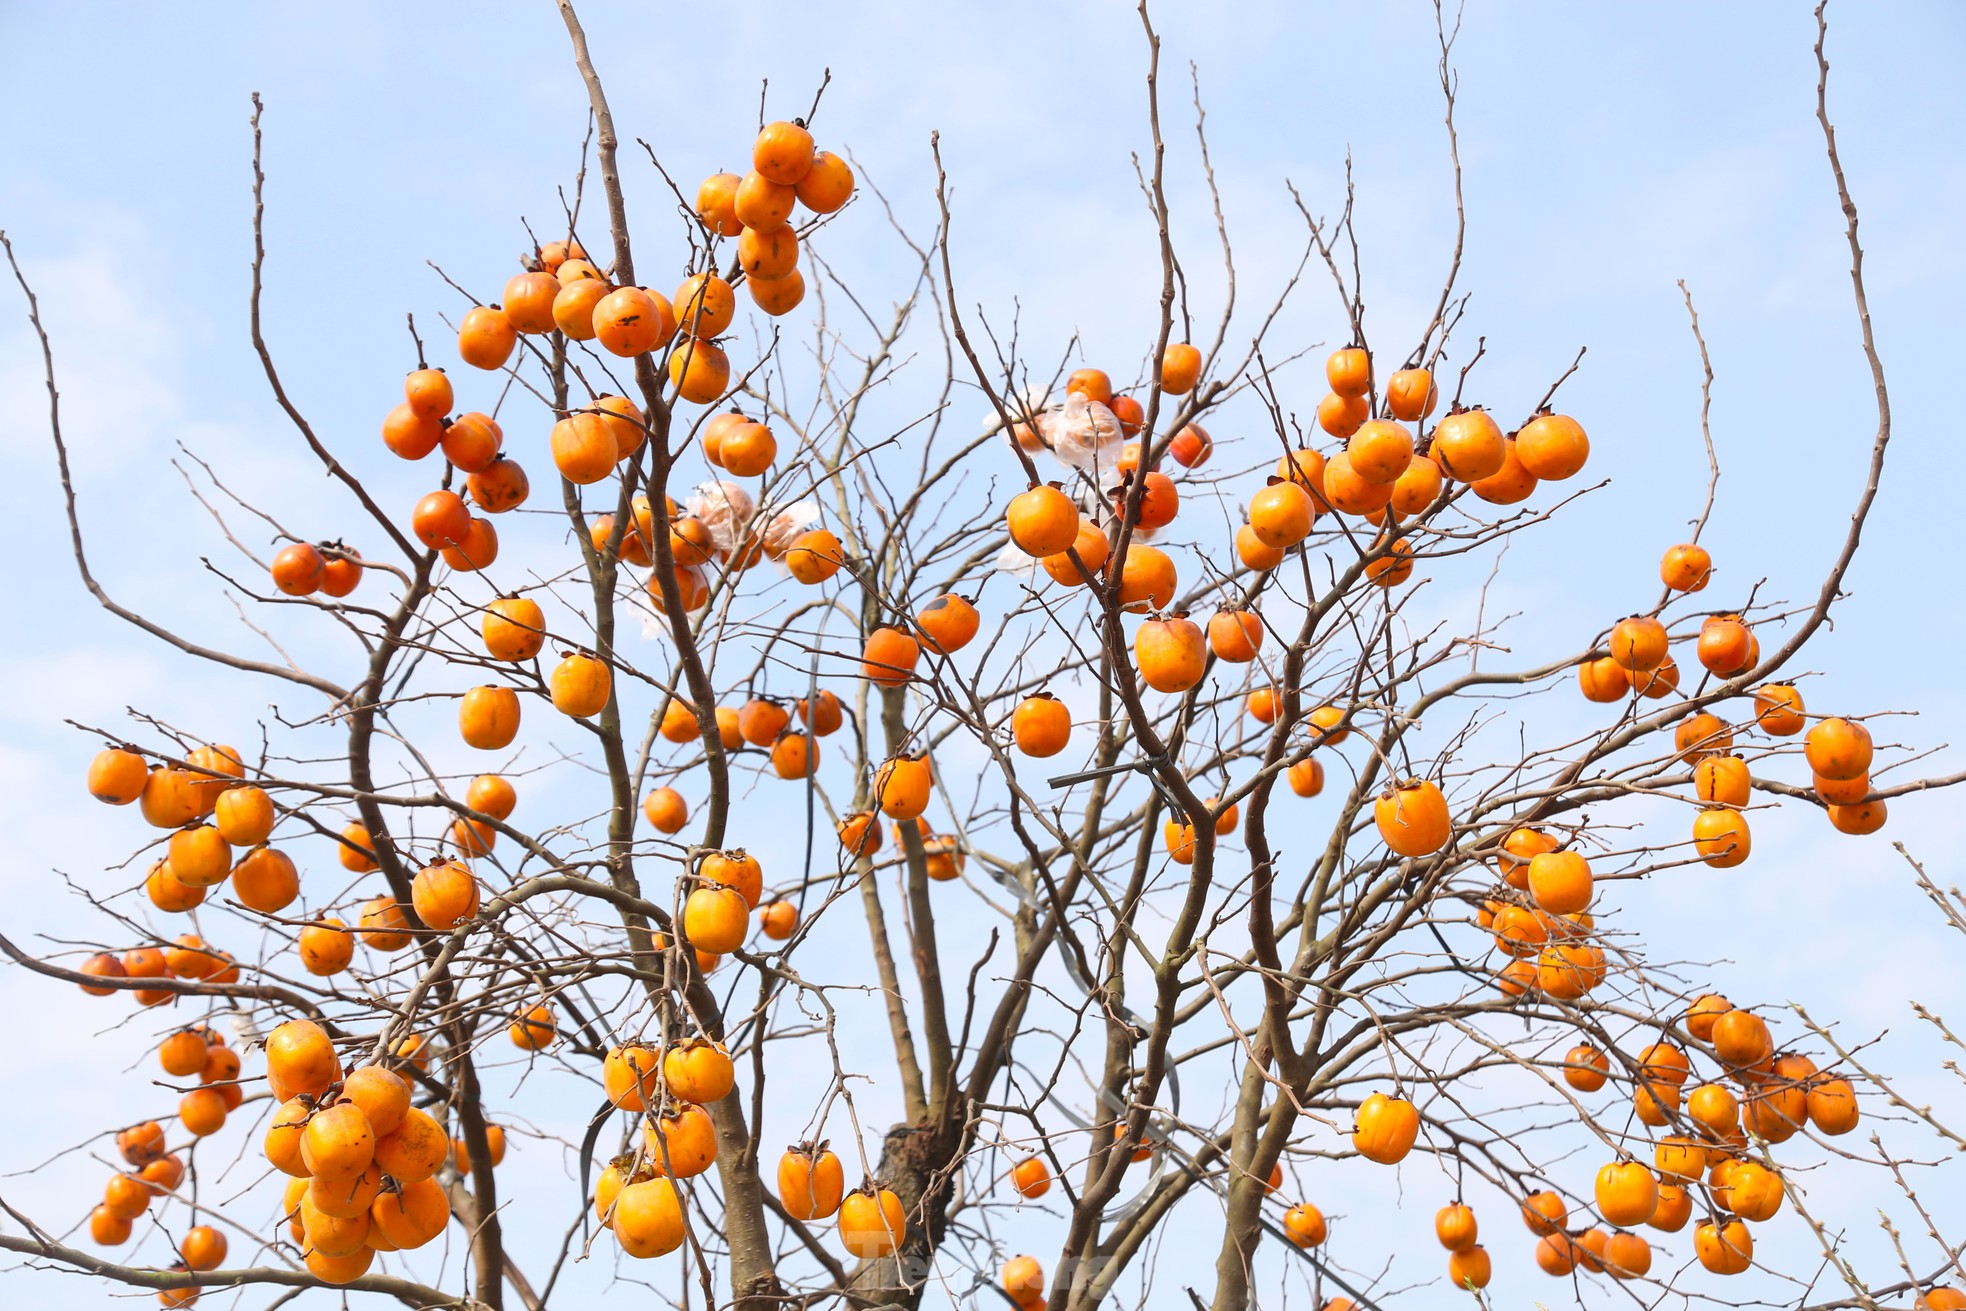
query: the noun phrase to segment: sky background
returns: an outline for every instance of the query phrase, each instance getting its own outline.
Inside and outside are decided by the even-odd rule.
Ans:
[[[224,546],[169,466],[180,442],[217,465],[234,488],[323,536],[345,515],[273,407],[245,333],[251,252],[249,93],[267,97],[269,335],[297,400],[334,447],[368,456],[405,362],[404,310],[427,325],[458,305],[426,258],[490,299],[576,169],[586,103],[553,5],[43,6],[0,2],[0,209],[53,332],[82,510],[103,581],[182,631],[232,644],[250,639],[196,561]],[[1612,486],[1512,557],[1505,591],[1528,661],[1651,601],[1659,550],[1683,534],[1704,493],[1698,362],[1676,280],[1693,289],[1717,372],[1712,420],[1724,470],[1709,536],[1727,593],[1811,597],[1854,505],[1874,425],[1839,216],[1814,117],[1813,21],[1804,5],[1595,5],[1473,4],[1455,56],[1468,223],[1462,339],[1489,342],[1473,395],[1523,411],[1583,344],[1590,353],[1563,393]],[[1159,268],[1128,156],[1146,147],[1139,21],[1120,4],[794,4],[581,7],[624,139],[623,166],[648,280],[679,258],[664,190],[632,139],[644,136],[679,180],[740,164],[766,77],[773,116],[803,112],[824,67],[834,76],[814,128],[823,146],[848,148],[918,238],[933,228],[932,129],[952,177],[958,298],[1005,323],[1016,305],[1034,354],[1049,359],[1079,334],[1088,360],[1129,376],[1153,333]],[[1890,466],[1844,601],[1805,661],[1811,707],[1913,712],[1878,736],[1932,750],[1957,740],[1966,706],[1951,674],[1965,633],[1949,587],[1959,478],[1953,333],[1966,275],[1961,249],[1964,9],[1876,2],[1832,12],[1832,111],[1864,231],[1871,306],[1897,419]],[[1220,307],[1220,272],[1193,136],[1187,66],[1196,63],[1245,306],[1269,300],[1303,247],[1287,178],[1317,214],[1338,212],[1347,150],[1355,163],[1368,321],[1385,354],[1402,354],[1431,311],[1453,232],[1430,9],[1263,3],[1167,7],[1161,26],[1170,193],[1198,320]],[[133,705],[224,739],[248,736],[264,699],[152,644],[92,606],[68,560],[37,356],[11,285],[0,297],[0,540],[20,629],[0,655],[0,781],[11,814],[9,936],[78,937],[95,923],[56,871],[103,890],[132,840],[79,785],[93,742],[61,721],[116,725]],[[1794,804],[1757,823],[1755,859],[1736,872],[1619,885],[1624,921],[1771,1007],[1793,999],[1858,1039],[1885,1034],[1878,1060],[1942,1113],[1962,1100],[1906,1002],[1966,1012],[1957,950],[1888,843],[1896,837],[1950,886],[1963,827],[1947,795],[1896,802],[1884,836],[1847,840]],[[35,1019],[36,1043],[0,1076],[2,1174],[165,1105],[122,1008],[7,969],[0,1002]],[[1354,1163],[1292,1181],[1329,1212],[1368,1217],[1333,1253],[1356,1270],[1403,1251],[1392,1285],[1435,1279],[1443,1265],[1428,1228],[1443,1186],[1427,1166],[1374,1174]],[[874,206],[860,203],[827,231],[822,253],[878,306],[903,290],[910,272]],[[0,1196],[60,1229],[86,1213],[103,1171],[68,1159],[38,1177],[0,1177]],[[1498,1306],[1571,1296],[1530,1269],[1528,1239],[1495,1196],[1478,1201],[1496,1261]],[[1823,1197],[1867,1257],[1879,1256],[1874,1181],[1823,1163]],[[1316,269],[1275,332],[1292,349],[1341,342],[1341,308]],[[123,1305],[69,1275],[9,1275],[10,1308]],[[544,1146],[507,1166],[519,1185],[570,1189],[558,1151]],[[425,474],[372,460],[374,486],[408,505]],[[534,1086],[527,1109],[543,1125],[585,1120],[586,1092],[571,1110]],[[1938,1172],[1928,1200],[1942,1220],[1962,1211],[1956,1172]],[[1042,1252],[1050,1221],[1029,1216],[1006,1239]],[[1290,402],[1307,418],[1323,385],[1298,372]],[[1931,1161],[1944,1148],[1899,1127],[1906,1148]],[[1765,1227],[1769,1243],[1799,1240],[1788,1215]],[[1444,1305],[1439,1285],[1391,1304]],[[928,378],[895,413],[926,405]]]

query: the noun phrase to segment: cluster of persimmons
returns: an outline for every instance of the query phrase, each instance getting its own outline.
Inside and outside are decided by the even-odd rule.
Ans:
[[[1661,1039],[1630,1060],[1633,1116],[1644,1126],[1666,1130],[1653,1148],[1653,1165],[1622,1157],[1599,1170],[1593,1191],[1597,1214],[1611,1228],[1566,1229],[1571,1209],[1558,1192],[1546,1190],[1525,1198],[1521,1214],[1537,1240],[1536,1261],[1553,1276],[1581,1269],[1625,1279],[1644,1277],[1653,1263],[1649,1244],[1632,1225],[1673,1233],[1687,1225],[1702,1190],[1706,1217],[1694,1229],[1695,1256],[1718,1275],[1743,1273],[1753,1261],[1751,1222],[1770,1220],[1784,1202],[1784,1185],[1765,1148],[1784,1142],[1808,1125],[1829,1136],[1849,1133],[1859,1121],[1853,1086],[1798,1052],[1778,1051],[1765,1019],[1712,993],[1692,1002],[1682,1026],[1717,1068],[1715,1076],[1688,1089],[1695,1070],[1684,1047]],[[1603,950],[1590,940],[1596,891],[1590,861],[1577,845],[1541,828],[1523,827],[1507,833],[1495,862],[1508,891],[1484,900],[1478,917],[1507,961],[1495,978],[1504,995],[1574,1001],[1604,983],[1610,967]],[[1873,833],[1886,819],[1883,800],[1869,800],[1872,741],[1862,724],[1832,716],[1808,726],[1801,695],[1793,685],[1770,683],[1752,689],[1753,728],[1775,740],[1806,732],[1803,753],[1832,824],[1845,833]],[[1703,709],[1677,722],[1674,749],[1691,769],[1698,802],[1692,845],[1700,861],[1717,868],[1736,867],[1750,856],[1750,835],[1744,815],[1754,782],[1730,725]],[[1577,672],[1582,693],[1593,703],[1671,697],[1681,682],[1667,623],[1650,613],[1623,618],[1609,630],[1608,653],[1585,660]],[[1378,824],[1389,845],[1403,854],[1423,854],[1445,844],[1448,823],[1444,802],[1423,782],[1378,801]],[[1739,613],[1706,616],[1695,639],[1696,661],[1714,678],[1729,681],[1760,665],[1759,640]],[[1486,1284],[1489,1266],[1471,1210],[1459,1202],[1440,1211],[1436,1226],[1457,1283]],[[1713,576],[1713,561],[1704,547],[1686,542],[1665,552],[1660,571],[1669,596],[1701,591]],[[1587,1042],[1567,1053],[1562,1077],[1578,1093],[1597,1093],[1612,1076],[1611,1057]]]
[[[437,1173],[448,1163],[469,1176],[468,1146],[412,1101],[406,1067],[427,1068],[431,1050],[419,1034],[396,1039],[381,1058],[345,1071],[326,1030],[309,1020],[292,1020],[268,1036],[266,1080],[278,1104],[263,1144],[266,1160],[291,1177],[283,1208],[310,1270],[326,1282],[344,1284],[366,1272],[376,1252],[419,1247],[444,1231],[451,1209]],[[702,404],[725,395],[731,374],[718,340],[736,314],[732,282],[710,271],[689,276],[671,300],[646,287],[613,287],[575,240],[545,244],[494,305],[469,310],[458,329],[459,356],[478,369],[503,370],[523,336],[557,333],[627,358],[669,349],[669,375],[679,397]],[[224,883],[247,909],[276,916],[300,895],[294,860],[268,842],[280,813],[233,747],[213,744],[152,765],[134,747],[107,747],[89,766],[89,791],[111,805],[137,803],[146,821],[171,833],[144,886],[159,911],[185,913]],[[608,1054],[603,1075],[612,1103],[647,1116],[643,1150],[610,1161],[595,1189],[595,1210],[633,1257],[672,1252],[683,1240],[682,1204],[671,1180],[697,1176],[716,1160],[716,1135],[704,1106],[729,1093],[735,1074],[723,1048],[700,1037],[659,1049],[630,1044]],[[410,531],[455,571],[483,571],[498,558],[498,533],[489,518],[525,503],[530,481],[490,414],[456,411],[453,383],[441,368],[418,367],[381,427],[385,446],[406,460],[438,453],[465,481],[424,495],[411,514]],[[821,216],[840,210],[854,191],[850,167],[814,143],[802,124],[774,122],[758,135],[750,175],[715,174],[700,187],[698,216],[710,234],[737,238],[738,278],[765,313],[783,315],[803,298],[795,204]],[[410,911],[386,894],[361,903],[351,924],[328,914],[299,927],[294,944],[303,969],[325,979],[350,969],[358,942],[381,954],[409,948],[419,928],[446,934],[479,914],[482,890],[468,860],[490,852],[498,833],[486,820],[458,817],[447,834],[457,854],[428,862],[413,877]],[[776,898],[761,906],[762,869],[742,850],[710,853],[695,866],[682,927],[704,971],[746,938],[753,908],[766,937],[789,939],[798,923],[794,903]],[[842,1245],[856,1256],[886,1255],[906,1231],[898,1200],[883,1187],[847,1193],[838,1156],[811,1143],[787,1153],[778,1171],[784,1205],[803,1220],[837,1219]],[[548,445],[557,473],[577,485],[600,481],[634,455],[650,431],[641,409],[622,395],[604,395],[555,424]],[[118,1134],[130,1172],[113,1175],[90,1224],[96,1242],[120,1245],[154,1197],[176,1190],[185,1170],[154,1120]],[[167,1073],[201,1080],[181,1101],[177,1121],[197,1138],[217,1132],[243,1098],[238,1054],[200,1025],[165,1038],[160,1055]],[[767,700],[716,715],[727,746],[767,745],[782,777],[807,778],[817,765],[817,740],[843,723],[836,695],[797,703],[806,734],[788,733],[789,713]],[[169,946],[94,955],[82,967],[88,976],[239,981],[238,963],[192,934]],[[273,557],[271,581],[285,596],[346,598],[362,580],[360,554],[338,542],[292,542]],[[741,478],[766,474],[777,453],[771,429],[732,411],[706,424],[702,445],[711,464]],[[479,631],[492,658],[531,662],[548,638],[538,602],[513,594],[485,606]],[[517,736],[521,701],[509,687],[479,686],[461,697],[459,736],[475,749],[500,750]],[[591,651],[567,651],[547,679],[554,708],[576,718],[595,716],[610,698],[611,670]],[[667,532],[687,608],[707,593],[699,564],[731,565],[701,521],[667,503]],[[770,536],[739,553],[738,569],[769,555],[813,583],[840,568],[839,539],[823,532]],[[646,497],[636,497],[635,522],[616,536],[611,515],[591,524],[594,544],[646,568],[655,525]],[[502,823],[517,808],[517,789],[500,773],[473,778],[463,799],[470,811]],[[510,1040],[524,1050],[544,1050],[558,1037],[552,1006],[541,1001],[511,1018]],[[207,1271],[224,1259],[225,1237],[201,1224],[177,1241],[185,1268]],[[378,869],[369,828],[355,821],[340,831],[339,864],[356,874]],[[688,821],[682,795],[664,786],[646,796],[643,813],[657,831],[673,835]],[[661,722],[666,739],[686,743],[698,735],[696,716],[677,700]],[[493,1166],[505,1153],[502,1128],[483,1126]],[[921,800],[926,807],[927,765],[903,764]],[[144,1006],[169,1004],[175,991],[133,989]],[[165,1292],[166,1305],[190,1305],[197,1291]],[[938,851],[937,873],[958,858]]]
[[[418,1247],[442,1233],[450,1216],[448,1196],[433,1176],[453,1156],[453,1143],[433,1117],[411,1105],[411,1084],[383,1062],[363,1065],[345,1075],[327,1031],[308,1019],[281,1024],[266,1038],[266,1084],[277,1106],[265,1139],[265,1157],[292,1178],[284,1203],[309,1269],[328,1282],[345,1283],[364,1273],[376,1252]],[[137,803],[149,823],[172,830],[166,851],[145,878],[146,893],[160,911],[186,912],[227,881],[240,904],[272,916],[299,896],[298,873],[290,856],[267,844],[277,816],[267,792],[246,781],[239,752],[223,745],[196,748],[180,763],[147,767],[141,755],[122,747],[105,749],[91,763],[87,785],[97,799],[116,804]],[[176,1121],[194,1140],[218,1133],[245,1096],[240,1057],[216,1030],[197,1024],[164,1037],[157,1056],[166,1075],[199,1080],[179,1100]],[[131,1171],[112,1175],[89,1227],[95,1242],[113,1246],[130,1240],[133,1222],[156,1198],[175,1192],[186,1171],[157,1121],[146,1121],[119,1132],[116,1145]],[[185,934],[170,948],[143,947],[92,956],[80,967],[83,975],[105,979],[239,981],[241,969],[227,954]],[[297,947],[304,968],[317,975],[335,974],[349,966],[357,934],[332,917],[300,929]],[[411,940],[411,924],[386,896],[363,906],[361,937],[379,951],[399,950]],[[209,1225],[196,1225],[176,1241],[184,1268],[209,1271],[224,1259],[227,1240]],[[430,1053],[414,1034],[391,1044],[391,1064],[427,1066]],[[139,1005],[160,1007],[176,999],[173,988],[131,988]],[[417,905],[426,925],[442,921],[419,875]],[[371,852],[345,845],[344,865],[372,869]],[[166,1305],[190,1305],[197,1289],[176,1289],[161,1294]],[[84,982],[84,991],[103,997],[119,989]],[[459,1172],[470,1170],[461,1139],[455,1146]],[[494,1159],[502,1153],[502,1134],[493,1127]]]
[[[1695,1256],[1708,1271],[1731,1275],[1748,1269],[1754,1249],[1747,1222],[1772,1218],[1785,1196],[1778,1172],[1751,1153],[1747,1131],[1774,1145],[1809,1125],[1830,1136],[1851,1132],[1859,1115],[1852,1085],[1796,1052],[1777,1052],[1765,1020],[1712,994],[1694,1002],[1684,1027],[1710,1050],[1721,1074],[1680,1097],[1693,1069],[1683,1048],[1663,1040],[1634,1062],[1634,1112],[1643,1125],[1673,1129],[1656,1144],[1653,1166],[1622,1158],[1599,1171],[1594,1195],[1602,1227],[1567,1228],[1570,1207],[1553,1190],[1534,1194],[1522,1204],[1541,1268],[1558,1276],[1581,1270],[1639,1279],[1651,1269],[1651,1246],[1629,1226],[1679,1231],[1702,1189],[1708,1217],[1695,1228]],[[1414,565],[1398,524],[1430,509],[1456,481],[1489,503],[1509,505],[1584,468],[1589,439],[1575,419],[1545,410],[1508,435],[1483,409],[1453,408],[1418,447],[1405,422],[1426,418],[1437,400],[1427,369],[1398,371],[1374,407],[1368,353],[1351,347],[1330,357],[1319,425],[1346,444],[1338,452],[1292,451],[1250,501],[1234,546],[1243,564],[1256,572],[1276,567],[1323,513],[1356,514],[1382,531],[1364,575],[1381,588],[1406,582]],[[1577,1001],[1604,983],[1611,965],[1592,937],[1593,874],[1585,854],[1541,828],[1516,828],[1503,839],[1495,863],[1510,892],[1484,901],[1479,918],[1508,960],[1495,981],[1505,996]],[[1867,835],[1885,822],[1884,801],[1870,797],[1871,740],[1861,723],[1828,717],[1809,727],[1799,691],[1787,683],[1753,688],[1754,728],[1775,739],[1801,734],[1816,793],[1839,831]],[[1705,709],[1678,722],[1674,747],[1691,768],[1699,802],[1692,846],[1706,864],[1726,869],[1747,859],[1751,775],[1727,723]],[[1249,609],[1219,611],[1203,629],[1182,614],[1154,614],[1135,631],[1135,658],[1142,681],[1162,692],[1184,692],[1202,682],[1210,657],[1230,665],[1253,661],[1266,636],[1262,616]],[[1006,516],[1011,539],[1062,585],[1079,585],[1108,567],[1108,532],[1058,486],[1037,486],[1011,500]],[[1613,625],[1605,653],[1579,665],[1583,695],[1597,703],[1672,696],[1680,681],[1665,622],[1642,614]],[[1413,778],[1388,787],[1373,805],[1377,831],[1400,857],[1428,857],[1448,846],[1456,827],[1439,784]],[[1365,1159],[1399,1162],[1417,1142],[1421,1114],[1407,1099],[1375,1092],[1356,1111],[1353,1146]],[[1716,679],[1740,677],[1760,664],[1759,640],[1739,613],[1706,616],[1694,643],[1697,661]],[[1458,1201],[1441,1211],[1436,1226],[1454,1284],[1479,1290],[1492,1276],[1472,1210]],[[1175,570],[1165,552],[1135,541],[1122,564],[1120,600],[1134,610],[1161,611],[1176,594]],[[1040,693],[1012,715],[1013,741],[1027,754],[1044,757],[1064,748],[1071,721],[1059,703]],[[1660,570],[1670,596],[1704,589],[1714,570],[1708,552],[1691,542],[1667,551]],[[1151,534],[1178,514],[1179,488],[1165,473],[1147,472],[1136,525]],[[1113,394],[1102,372],[1075,373],[1068,388],[1107,406],[1128,438],[1138,432],[1138,402]],[[1587,1043],[1568,1054],[1563,1078],[1578,1093],[1600,1090],[1610,1077],[1610,1057]],[[1327,1223],[1317,1206],[1299,1202],[1283,1215],[1283,1231],[1301,1247],[1322,1244]],[[1351,734],[1345,710],[1326,704],[1307,716],[1313,746],[1334,747]],[[1162,389],[1178,394],[1193,386],[1199,353],[1178,344],[1162,359]],[[1206,433],[1190,424],[1168,446],[1174,462],[1192,468],[1212,449]],[[1175,817],[1165,822],[1165,850],[1177,864],[1193,861],[1194,819]],[[913,667],[914,641],[889,629],[868,665]],[[1300,797],[1321,791],[1324,771],[1313,755],[1289,767],[1285,778]],[[1246,710],[1260,724],[1272,723],[1282,703],[1277,689],[1251,692]],[[1218,835],[1235,831],[1240,815],[1209,800]],[[1035,1267],[1022,1256],[1003,1273],[1012,1294]],[[1138,477],[1139,446],[1129,443],[1119,461],[1122,478]],[[1038,449],[1037,432],[1026,425],[1015,436],[1026,449]]]

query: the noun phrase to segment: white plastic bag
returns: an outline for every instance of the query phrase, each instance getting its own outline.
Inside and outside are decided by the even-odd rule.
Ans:
[[[994,562],[994,567],[997,571],[1009,574],[1016,577],[1028,579],[1035,576],[1040,563],[1038,558],[1024,552],[1013,542],[1007,542]]]
[[[1082,394],[1074,393],[1068,397],[1063,407],[1045,412],[1038,417],[1039,432],[1055,458],[1068,467],[1088,471],[1110,471],[1116,465],[1123,437],[1119,421],[1104,404],[1087,400]]]
[[[721,553],[730,553],[745,536],[755,512],[754,502],[750,493],[739,484],[727,481],[714,481],[699,485],[685,502],[686,512],[702,521],[708,529],[716,549]]]
[[[778,511],[767,520],[761,532],[761,542],[766,558],[780,562],[785,553],[799,536],[814,527],[820,519],[819,505],[809,500],[802,500]]]
[[[1048,406],[1050,399],[1048,389],[1035,384],[1013,395],[1004,398],[1004,409],[1012,418],[1013,423],[1017,423],[1021,415],[1038,413]],[[1004,424],[996,408],[991,408],[984,416],[980,434],[987,436],[1002,431]]]

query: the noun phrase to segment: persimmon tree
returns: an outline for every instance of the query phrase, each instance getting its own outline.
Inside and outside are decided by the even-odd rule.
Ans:
[[[670,213],[629,214],[624,143],[574,8],[560,4],[594,129],[564,210],[508,280],[473,269],[406,335],[414,366],[375,443],[321,433],[268,340],[261,113],[255,101],[252,341],[272,392],[332,493],[250,505],[208,467],[195,489],[237,551],[214,571],[270,654],[220,649],[131,606],[94,571],[39,303],[14,263],[42,349],[75,561],[94,600],[147,636],[277,699],[266,723],[79,725],[100,743],[86,786],[115,811],[141,884],[91,886],[101,941],[45,955],[0,937],[13,962],[128,1007],[179,1100],[115,1127],[103,1203],[84,1221],[10,1213],[0,1247],[186,1305],[219,1288],[337,1286],[418,1306],[547,1307],[569,1262],[600,1261],[679,1306],[1096,1305],[1126,1297],[1227,1309],[1273,1301],[1272,1245],[1332,1303],[1396,1301],[1367,1275],[1391,1243],[1370,1232],[1331,1237],[1311,1166],[1337,1156],[1437,1170],[1445,1281],[1482,1298],[1496,1259],[1537,1264],[1587,1301],[1724,1299],[1764,1223],[1805,1227],[1837,1277],[1773,1269],[1796,1306],[1963,1305],[1942,1225],[1904,1188],[1946,1259],[1863,1270],[1792,1168],[1831,1153],[1902,1176],[1900,1150],[1849,1137],[1872,1110],[1966,1146],[1840,1037],[1596,919],[1625,879],[1697,879],[1751,860],[1751,825],[1805,823],[1868,836],[1896,797],[1957,781],[1919,776],[1915,748],[1873,743],[1863,707],[1806,705],[1798,658],[1833,613],[1883,474],[1891,416],[1866,304],[1858,223],[1829,122],[1819,9],[1818,102],[1879,416],[1866,480],[1831,568],[1789,603],[1742,582],[1701,545],[1714,485],[1686,542],[1661,513],[1659,578],[1605,580],[1634,614],[1577,597],[1571,650],[1517,665],[1499,619],[1430,604],[1429,579],[1493,577],[1509,544],[1588,504],[1589,417],[1562,412],[1563,372],[1540,396],[1487,397],[1461,274],[1460,225],[1433,313],[1401,342],[1366,320],[1350,194],[1332,219],[1302,197],[1303,261],[1251,314],[1217,199],[1224,303],[1202,324],[1171,232],[1160,42],[1142,8],[1147,99],[1141,197],[1159,236],[1159,319],[1085,368],[1080,345],[989,318],[959,275],[963,229],[936,151],[939,223],[911,233],[824,133],[823,100],[758,130],[749,173],[713,175]],[[591,1115],[566,1195],[507,1194],[498,1167],[509,1148],[504,1103],[541,1066]],[[887,314],[815,258],[835,222],[892,228]],[[1329,277],[1341,347],[1275,339],[1280,308]],[[419,460],[432,489],[411,507],[372,493],[364,469]],[[1213,1292],[1155,1282],[1156,1252],[1175,1231]],[[1046,1216],[1046,1251],[1010,1252],[992,1227],[1012,1207]],[[1457,217],[1462,211],[1449,20],[1437,48]],[[514,1255],[517,1234],[559,1233],[549,1270]],[[306,666],[286,656],[284,632],[338,653]],[[1956,927],[1966,909],[1925,882]]]

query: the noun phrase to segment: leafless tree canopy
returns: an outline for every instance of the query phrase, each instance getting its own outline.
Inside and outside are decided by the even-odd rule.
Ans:
[[[328,440],[303,407],[321,380],[279,367],[261,319],[280,140],[253,103],[252,341],[273,394],[333,488],[291,505],[251,505],[192,452],[181,468],[236,552],[208,565],[253,637],[241,651],[178,633],[95,572],[63,435],[56,354],[11,243],[6,248],[46,356],[50,422],[81,580],[102,607],[276,706],[256,733],[156,719],[76,726],[104,750],[90,771],[142,882],[90,887],[99,940],[42,949],[13,927],[0,946],[17,965],[125,1006],[184,1100],[136,1126],[70,1126],[112,1170],[103,1207],[85,1221],[7,1211],[0,1247],[187,1306],[203,1290],[342,1286],[420,1307],[548,1307],[573,1262],[599,1262],[678,1307],[1274,1305],[1278,1251],[1314,1297],[1402,1305],[1367,1234],[1329,1255],[1318,1197],[1293,1195],[1300,1166],[1434,1153],[1482,1213],[1441,1212],[1446,1280],[1484,1298],[1491,1259],[1540,1264],[1580,1301],[1727,1300],[1724,1277],[1755,1264],[1752,1227],[1780,1213],[1821,1240],[1822,1268],[1778,1271],[1790,1306],[1958,1305],[1957,1239],[1918,1199],[1906,1162],[1966,1139],[1870,1065],[1862,1044],[1594,919],[1621,881],[1739,865],[1763,819],[1874,833],[1893,798],[1958,781],[1924,775],[1919,747],[1872,743],[1861,714],[1802,703],[1802,651],[1833,615],[1884,471],[1891,411],[1866,304],[1857,211],[1836,152],[1818,10],[1818,109],[1879,416],[1869,465],[1835,564],[1793,600],[1719,573],[1701,545],[1726,444],[1708,430],[1709,490],[1691,539],[1665,552],[1656,604],[1642,616],[1584,614],[1572,654],[1520,668],[1493,583],[1534,560],[1510,544],[1589,506],[1588,442],[1561,389],[1480,409],[1486,340],[1464,292],[1454,13],[1438,14],[1439,80],[1457,223],[1437,301],[1416,342],[1378,336],[1359,287],[1373,252],[1350,195],[1301,197],[1303,258],[1281,286],[1243,287],[1213,173],[1199,77],[1176,91],[1144,4],[1142,205],[1159,232],[1159,323],[1115,375],[1073,367],[1079,345],[986,313],[961,276],[965,220],[936,150],[938,224],[910,231],[858,159],[801,153],[826,142],[823,95],[764,133],[736,197],[668,183],[660,144],[622,135],[570,0],[558,0],[593,120],[561,212],[502,290],[464,273],[408,329],[418,367],[380,445]],[[1859,1269],[1839,1238],[1855,1218],[1801,1189],[1792,1168],[1832,1153],[1871,1165],[1903,1187],[1902,1268]],[[1177,118],[1197,135],[1219,249],[1176,249],[1164,157]],[[515,1084],[550,1069],[594,1111],[585,1138],[554,1146],[501,1117]],[[824,260],[831,224],[891,233],[890,286],[848,287]],[[569,1153],[579,1192],[502,1196],[509,1148]],[[1342,342],[1280,340],[1285,303],[1336,291]],[[364,471],[423,457],[435,490],[415,512],[372,495]],[[1030,1258],[1001,1245],[997,1217],[1041,1207],[1051,1236]],[[621,178],[659,172],[676,206],[631,215]],[[1154,1271],[1173,1235],[1214,1261],[1172,1281]],[[1206,434],[1229,405],[1250,441],[1240,468]],[[1187,269],[1222,261],[1217,315],[1190,301]],[[1966,932],[1966,902],[1906,860],[1948,923]],[[327,633],[345,659],[296,661],[282,637]],[[794,1152],[759,1140],[766,1119],[806,1126]],[[339,853],[296,883],[287,848]],[[1689,322],[1710,391],[1715,371],[1688,292]],[[438,1277],[416,1241],[461,1254]],[[756,866],[745,846],[804,853]]]

